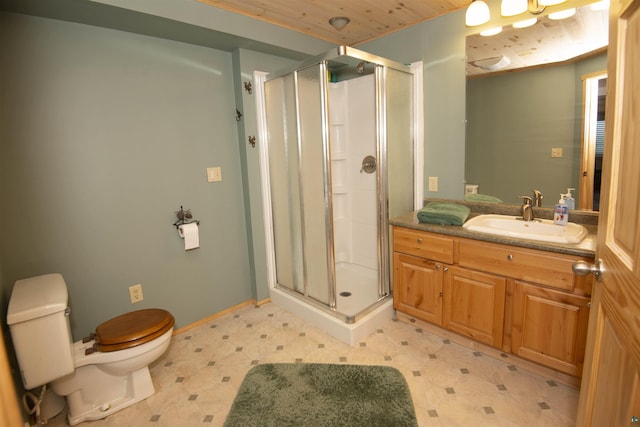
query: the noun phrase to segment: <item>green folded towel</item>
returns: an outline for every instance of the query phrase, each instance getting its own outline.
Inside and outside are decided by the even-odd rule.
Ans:
[[[420,222],[443,225],[462,225],[470,214],[470,209],[466,206],[453,203],[430,202],[422,209],[417,212],[417,217]]]
[[[502,200],[496,197],[488,195],[478,194],[468,194],[470,195],[465,195],[465,201],[470,202],[475,202],[496,203],[502,203]]]

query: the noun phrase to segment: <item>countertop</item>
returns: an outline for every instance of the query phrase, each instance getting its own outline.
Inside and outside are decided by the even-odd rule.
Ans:
[[[579,222],[587,229],[588,234],[580,243],[572,244],[564,244],[535,241],[468,231],[461,226],[428,224],[419,222],[417,218],[417,210],[408,214],[393,218],[389,221],[391,225],[447,235],[483,241],[503,244],[526,248],[559,253],[589,258],[595,258],[597,226],[592,224]],[[473,212],[473,207],[470,217],[481,214],[477,212]]]

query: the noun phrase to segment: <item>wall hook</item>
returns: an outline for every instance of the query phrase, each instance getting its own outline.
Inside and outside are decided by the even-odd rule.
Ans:
[[[236,107],[236,121],[240,121],[243,115]]]
[[[249,143],[253,149],[254,148],[255,148],[256,141],[256,137],[254,136],[248,136]]]
[[[252,86],[251,82],[244,82],[244,87],[246,91],[250,94],[252,94]]]

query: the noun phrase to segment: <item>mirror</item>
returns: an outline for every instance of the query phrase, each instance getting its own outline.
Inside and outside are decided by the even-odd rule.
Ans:
[[[568,188],[574,188],[573,195],[576,200],[576,208],[580,207],[580,186],[584,186],[582,153],[584,121],[583,78],[606,69],[606,46],[608,42],[608,10],[593,10],[590,4],[577,9],[575,16],[559,21],[539,16],[536,24],[527,28],[505,28],[500,34],[487,37],[472,35],[466,39],[467,71],[466,108],[467,119],[465,173],[467,188],[482,195],[495,197],[508,204],[521,204],[520,196],[531,196],[532,189],[540,190],[544,196],[543,207],[553,207]]]

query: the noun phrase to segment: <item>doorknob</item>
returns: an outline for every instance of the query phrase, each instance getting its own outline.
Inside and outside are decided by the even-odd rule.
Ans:
[[[591,273],[594,275],[597,281],[601,281],[601,276],[605,269],[603,265],[601,260],[597,260],[594,264],[589,264],[587,261],[579,260],[573,263],[572,268],[573,273],[579,276],[585,276]]]

